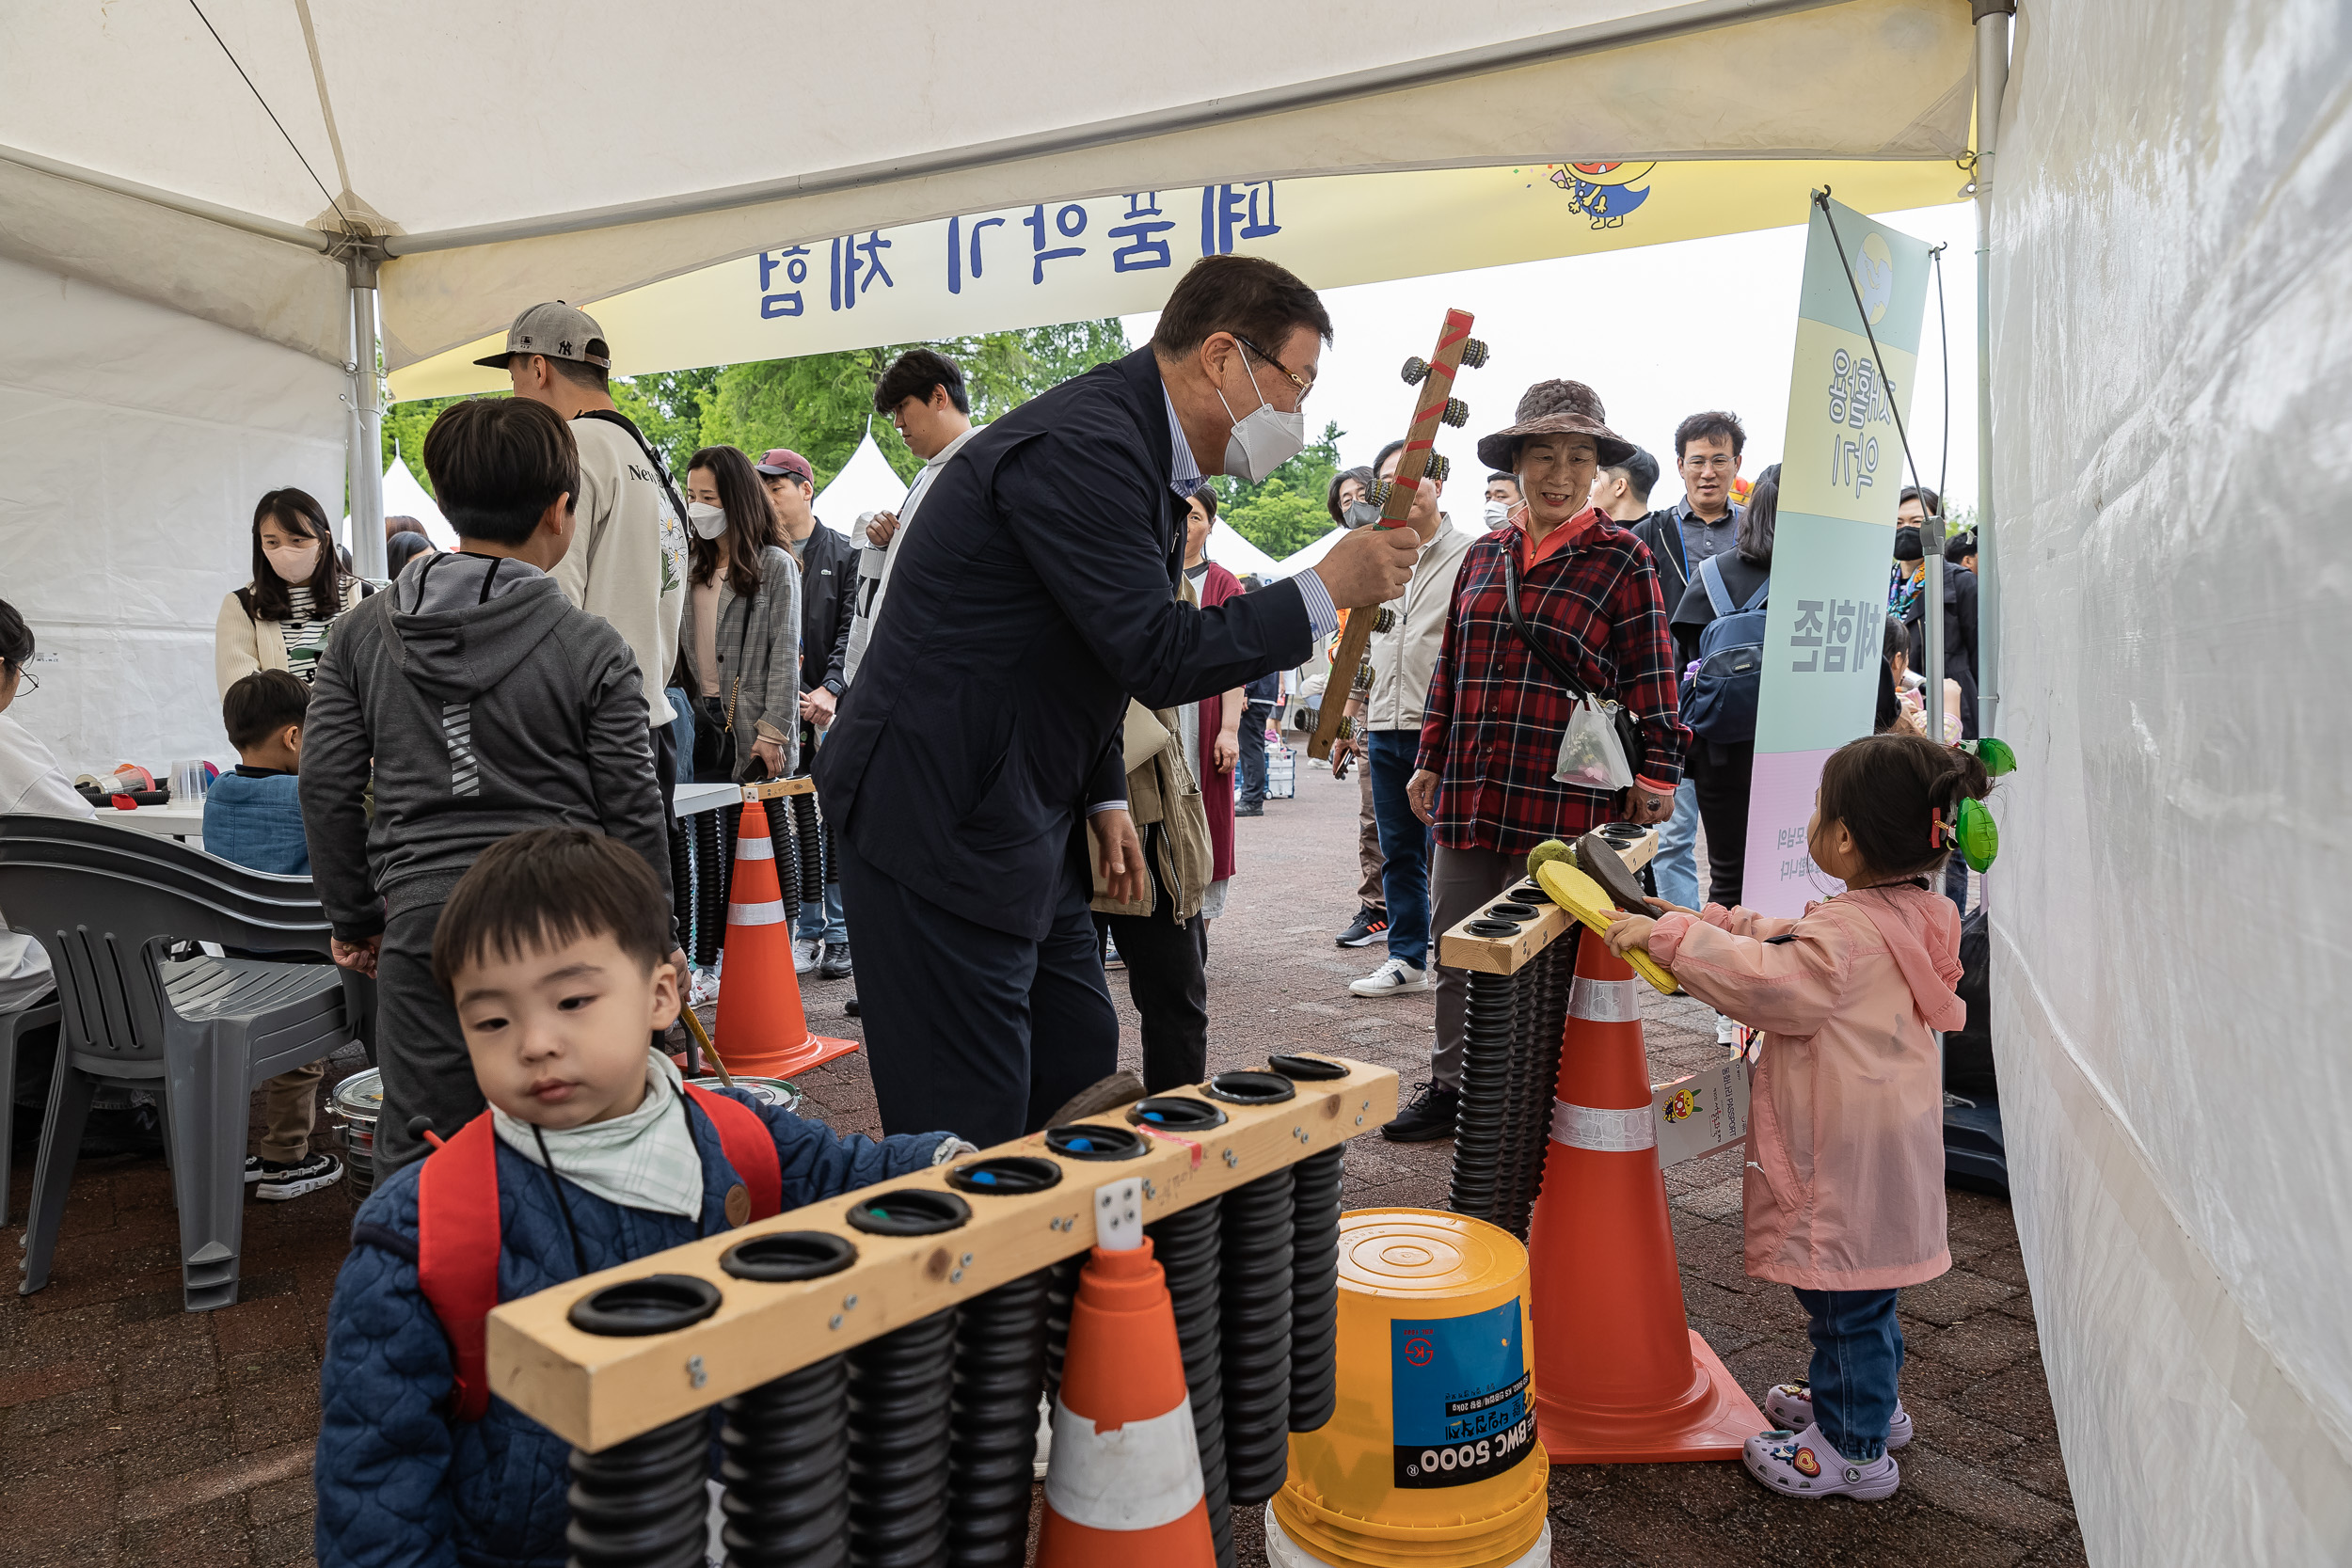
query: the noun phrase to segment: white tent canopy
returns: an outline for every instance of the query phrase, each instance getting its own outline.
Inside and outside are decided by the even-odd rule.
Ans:
[[[386,517],[405,515],[417,518],[433,543],[444,549],[455,548],[457,537],[431,496],[397,454],[383,473],[383,513]],[[348,515],[344,520],[346,532],[350,524]]]
[[[851,535],[853,544],[864,544],[851,529],[856,517],[875,511],[896,511],[904,502],[909,487],[891,467],[868,431],[845,465],[812,503],[816,516],[836,530]]]
[[[1281,574],[1276,561],[1222,520],[1212,531],[1205,552],[1208,559],[1224,567],[1237,578],[1257,575],[1269,581]]]

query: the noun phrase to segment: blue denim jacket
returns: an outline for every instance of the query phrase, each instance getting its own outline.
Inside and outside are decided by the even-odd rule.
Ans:
[[[249,774],[242,770],[224,774],[213,783],[205,797],[202,835],[206,852],[255,871],[286,876],[310,876],[310,868],[296,774],[279,772]]]

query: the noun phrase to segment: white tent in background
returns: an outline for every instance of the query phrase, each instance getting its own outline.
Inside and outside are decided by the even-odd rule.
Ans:
[[[1333,529],[1299,550],[1285,558],[1273,568],[1277,576],[1287,577],[1294,576],[1315,565],[1344,533],[1343,530]],[[1485,531],[1476,529],[1463,529],[1455,523],[1456,530],[1474,539]]]
[[[815,499],[814,510],[818,519],[836,531],[850,535],[853,544],[863,546],[865,540],[852,531],[856,517],[866,513],[898,509],[904,501],[909,488],[882,455],[869,430],[846,464]]]
[[[404,515],[416,517],[423,526],[427,536],[438,548],[455,549],[458,538],[432,498],[397,454],[385,470],[383,482],[383,513],[386,517]],[[342,536],[348,541],[350,519],[347,515],[343,520]]]
[[[1221,522],[1210,534],[1206,553],[1208,558],[1240,578],[1255,574],[1269,581],[1282,574],[1279,565],[1272,558],[1230,526]]]

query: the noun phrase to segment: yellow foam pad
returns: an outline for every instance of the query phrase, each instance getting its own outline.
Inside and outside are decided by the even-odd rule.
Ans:
[[[1583,871],[1564,862],[1555,861],[1544,863],[1536,870],[1537,880],[1553,901],[1580,923],[1597,932],[1606,933],[1615,904],[1602,887]],[[1677,994],[1680,989],[1673,975],[1640,948],[1627,951],[1622,957],[1635,972],[1663,994]]]

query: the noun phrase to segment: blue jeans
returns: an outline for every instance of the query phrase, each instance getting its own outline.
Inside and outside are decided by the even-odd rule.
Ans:
[[[1426,970],[1429,959],[1431,906],[1429,889],[1431,830],[1412,811],[1406,793],[1420,746],[1420,731],[1416,730],[1375,731],[1367,736],[1368,768],[1384,865],[1382,882],[1389,920],[1387,945],[1389,956]]]
[[[1238,775],[1240,786],[1237,804],[1246,807],[1262,807],[1266,795],[1267,774],[1266,728],[1272,713],[1271,703],[1249,702],[1246,705],[1237,737],[1239,749]]]
[[[798,917],[797,934],[802,940],[821,941],[829,944],[847,943],[849,938],[840,883],[836,880],[824,883],[821,902],[801,904]]]
[[[1695,785],[1686,774],[1675,791],[1673,816],[1662,827],[1658,849],[1652,864],[1658,897],[1685,908],[1697,909],[1703,906],[1695,872],[1694,847],[1700,820]],[[1741,847],[1727,845],[1723,852],[1739,853]]]
[[[1905,1348],[1896,1312],[1897,1290],[1824,1291],[1797,1289],[1795,1293],[1808,1316],[1808,1335],[1814,1347],[1809,1376],[1816,1421],[1824,1438],[1847,1460],[1865,1465],[1882,1456],[1898,1397],[1898,1381]]]
[[[681,688],[667,688],[665,694],[675,715],[669,728],[674,738],[681,776],[692,778],[695,733],[693,711],[688,693]]]

